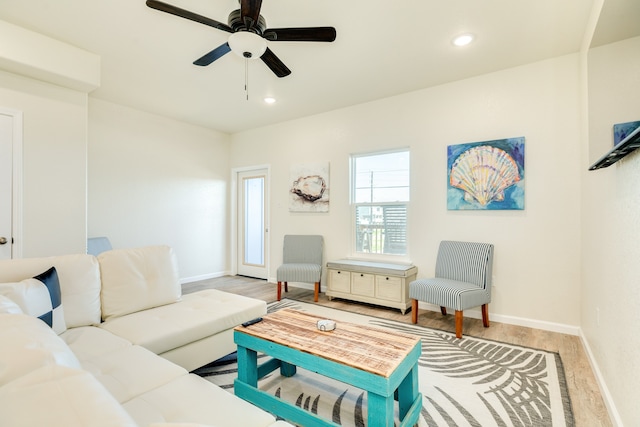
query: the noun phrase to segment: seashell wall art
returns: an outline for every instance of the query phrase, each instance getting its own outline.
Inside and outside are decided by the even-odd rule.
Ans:
[[[454,145],[447,147],[448,172],[447,209],[452,210],[524,210],[524,137],[506,139]]]
[[[290,179],[290,197],[289,212],[329,212],[329,162],[325,163],[309,163],[299,164],[291,166]]]

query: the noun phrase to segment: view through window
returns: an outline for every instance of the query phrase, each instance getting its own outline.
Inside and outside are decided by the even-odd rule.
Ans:
[[[352,155],[351,162],[352,170],[351,185],[352,189],[351,193],[355,219],[355,244],[356,252],[361,253],[403,255],[407,255],[407,209],[410,191],[410,154],[408,150],[356,155]]]

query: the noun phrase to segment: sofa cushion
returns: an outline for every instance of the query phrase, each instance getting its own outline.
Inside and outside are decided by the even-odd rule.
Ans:
[[[181,376],[189,374],[185,369],[162,358],[140,346],[129,346],[92,359],[82,362],[82,367],[93,375],[115,398],[118,402],[123,403],[150,390],[161,386]]]
[[[42,367],[19,378],[0,388],[0,426],[53,426],[76,427],[137,427],[137,425],[122,407],[91,374],[81,370],[55,365]]]
[[[0,260],[0,282],[17,282],[34,277],[52,266],[56,268],[61,290],[62,301],[65,309],[64,315],[66,326],[70,328],[74,327],[99,324],[101,319],[100,306],[100,290],[101,286],[99,266],[97,260],[94,256],[83,254],[74,254],[49,257]]]
[[[65,343],[53,330],[40,320],[32,316],[24,314],[0,314],[0,341],[2,348],[0,352],[0,386],[43,366],[52,365],[59,365],[76,368],[81,368],[80,363],[72,351]]]
[[[0,283],[0,293],[14,301],[21,309],[25,313],[40,318],[58,334],[62,333],[66,330],[66,326],[61,298],[61,292],[58,277],[55,267],[51,267],[46,271],[32,278],[13,283]]]
[[[123,406],[140,426],[147,426],[152,423],[169,422],[198,423],[208,425],[231,427],[264,427],[272,425],[276,420],[272,415],[243,400],[223,389],[194,374],[188,374],[124,403]]]
[[[102,301],[102,315],[104,320],[110,319],[178,301],[181,296],[181,286],[179,280],[176,256],[171,248],[167,246],[151,246],[140,248],[113,250],[101,253],[98,257],[100,268],[102,283],[101,297]]]
[[[60,336],[71,349],[81,363],[124,348],[130,347],[132,343],[105,330],[97,327],[89,326],[74,328],[69,329]]]
[[[0,295],[0,314],[22,314],[23,312],[19,306],[15,302],[9,298],[2,295]]]
[[[184,295],[180,302],[134,313],[127,316],[109,319],[99,326],[135,344],[140,345],[158,354],[183,346],[234,327],[250,319],[266,314],[266,305],[264,301],[216,290],[208,289]]]

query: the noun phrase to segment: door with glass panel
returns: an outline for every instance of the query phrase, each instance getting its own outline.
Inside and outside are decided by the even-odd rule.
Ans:
[[[268,182],[268,169],[263,169],[238,172],[237,178],[238,199],[238,235],[237,274],[262,279],[268,279],[267,263],[267,235],[268,231],[266,209]]]
[[[0,195],[2,202],[0,205],[0,259],[8,259],[12,258],[12,235],[13,183],[12,184],[13,148],[13,117],[3,114],[0,110]]]

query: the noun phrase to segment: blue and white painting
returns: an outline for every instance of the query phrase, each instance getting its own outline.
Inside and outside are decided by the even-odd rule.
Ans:
[[[497,140],[451,145],[447,147],[448,175],[447,206],[448,210],[524,210],[524,137]]]

